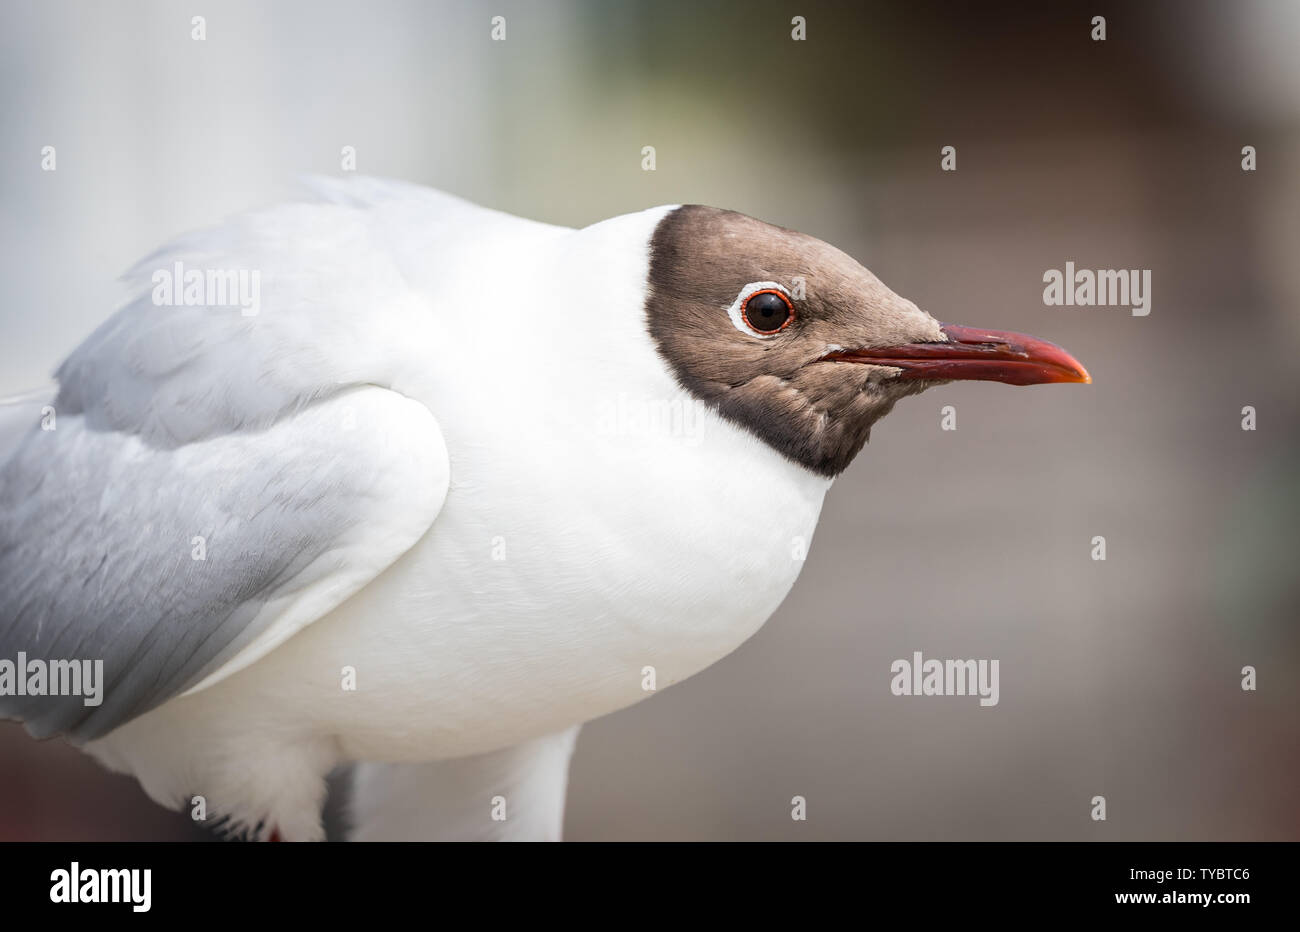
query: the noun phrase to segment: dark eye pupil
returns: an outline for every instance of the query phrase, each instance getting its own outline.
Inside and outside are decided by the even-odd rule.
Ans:
[[[766,333],[773,332],[781,328],[790,316],[789,306],[781,296],[772,292],[761,292],[750,297],[745,306],[745,315],[751,327],[760,332]]]

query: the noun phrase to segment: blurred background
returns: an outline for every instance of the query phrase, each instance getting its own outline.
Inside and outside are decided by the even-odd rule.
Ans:
[[[1300,838],[1300,599],[1294,555],[1300,516],[1300,275],[1300,4],[1286,0],[1055,3],[577,2],[121,2],[6,0],[0,6],[0,395],[35,387],[123,298],[115,277],[170,236],[285,197],[300,172],[339,173],[342,147],[355,147],[357,172],[420,181],[516,214],[576,226],[657,204],[698,202],[734,209],[832,241],[943,321],[1030,332],[1063,344],[1090,368],[1095,385],[1019,391],[982,383],[946,386],[900,404],[831,493],[804,572],[781,610],[753,640],[696,678],[583,729],[573,764],[566,829],[568,839],[1232,840]],[[14,723],[0,723],[0,840],[203,838],[184,817],[156,808],[131,779],[110,775],[60,741],[34,742]],[[1001,704],[986,710],[973,699],[892,697],[889,664],[917,650],[933,658],[999,658]],[[1069,261],[1081,268],[1152,269],[1151,309],[1044,307],[1042,274]],[[792,796],[807,797],[807,822],[790,820]],[[940,431],[942,406],[956,406],[958,430]],[[940,149],[956,147],[957,171],[940,171]],[[42,147],[56,146],[57,171],[41,171]],[[494,15],[506,17],[507,41],[489,39]],[[1107,822],[1090,819],[1095,795],[1107,797]],[[1257,408],[1258,430],[1240,429],[1244,405]],[[1244,665],[1258,669],[1258,690],[1241,690]],[[807,41],[791,41],[794,15],[806,18]],[[1257,148],[1258,170],[1241,170],[1245,145]],[[1107,561],[1090,558],[1095,535],[1107,538]],[[656,171],[642,171],[642,147],[656,147]],[[192,40],[192,16],[206,17],[206,40]],[[1091,40],[1095,15],[1106,16],[1106,41]]]

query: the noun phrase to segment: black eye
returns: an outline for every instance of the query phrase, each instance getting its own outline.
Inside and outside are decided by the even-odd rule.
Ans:
[[[774,290],[757,291],[746,299],[742,310],[745,321],[754,330],[763,334],[773,334],[785,328],[793,318],[793,307],[786,295]]]

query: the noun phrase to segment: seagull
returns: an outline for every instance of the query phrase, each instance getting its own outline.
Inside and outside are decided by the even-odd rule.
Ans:
[[[134,296],[68,356],[50,388],[0,405],[0,717],[20,720],[35,738],[62,736],[113,770],[133,775],[152,799],[243,838],[321,841],[328,775],[351,767],[351,839],[559,839],[570,759],[580,724],[635,703],[710,666],[755,633],[794,585],[828,490],[898,399],[958,378],[1025,384],[1090,382],[1084,367],[1058,346],[1026,335],[943,324],[892,291],[853,258],[820,240],[723,209],[694,205],[661,206],[575,229],[525,220],[416,185],[358,177],[308,179],[308,196],[177,239],[126,274]]]

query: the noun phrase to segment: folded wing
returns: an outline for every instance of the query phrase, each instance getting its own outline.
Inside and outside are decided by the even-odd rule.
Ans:
[[[15,663],[14,678],[0,693],[0,716],[21,719],[36,736],[65,733],[77,741],[94,739],[183,691],[207,685],[252,662],[364,586],[414,544],[432,526],[446,494],[449,466],[441,432],[428,408],[403,393],[404,380],[421,365],[417,335],[429,312],[393,257],[394,220],[437,210],[436,195],[399,210],[400,189],[376,206],[364,185],[352,203],[300,204],[236,218],[218,229],[180,239],[131,273],[142,292],[83,343],[58,370],[58,396],[7,405],[0,424],[0,660]],[[257,271],[260,291],[256,306],[186,301],[159,304],[152,291],[155,272]],[[41,695],[30,671],[73,660],[103,661],[104,690],[100,704],[87,704],[85,695]]]

